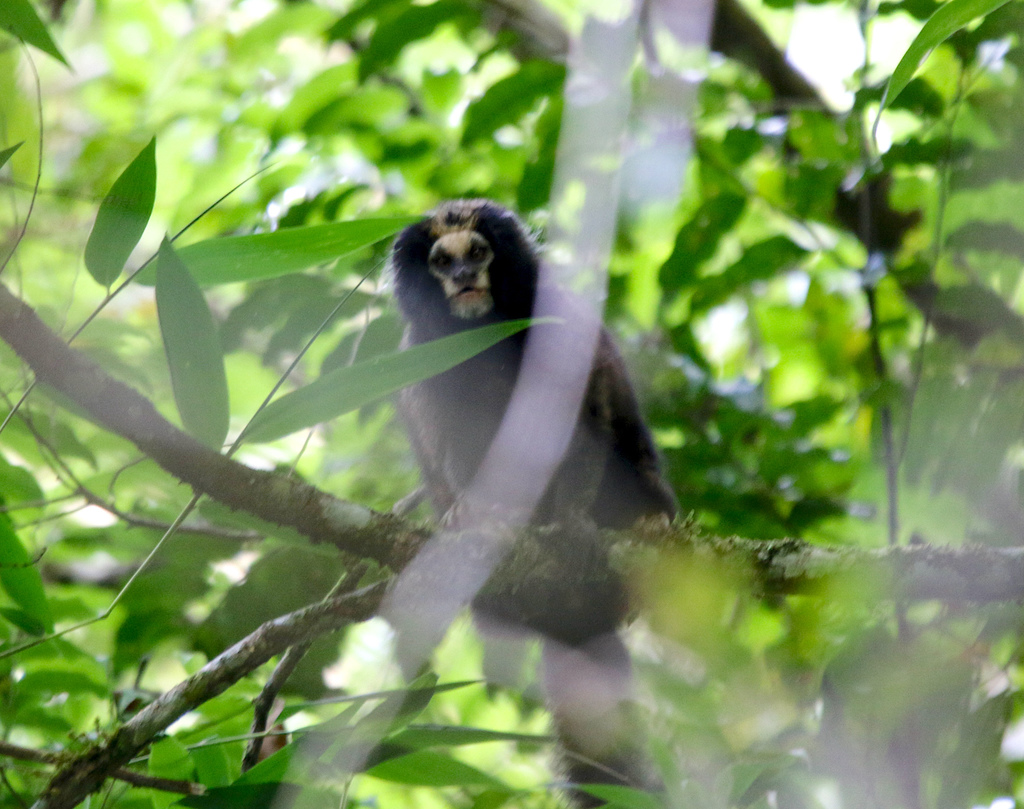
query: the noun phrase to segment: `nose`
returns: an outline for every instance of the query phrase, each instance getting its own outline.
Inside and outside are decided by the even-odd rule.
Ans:
[[[453,263],[449,274],[451,279],[457,283],[466,283],[475,280],[479,271],[479,267],[473,263],[462,261],[458,261]]]

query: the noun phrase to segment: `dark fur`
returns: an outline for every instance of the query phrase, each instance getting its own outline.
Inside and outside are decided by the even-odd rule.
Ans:
[[[393,248],[393,265],[396,299],[407,323],[406,344],[416,344],[487,323],[531,316],[538,281],[539,261],[531,239],[515,215],[493,203],[481,200],[443,204],[434,215],[400,233]],[[673,495],[661,476],[657,456],[622,360],[608,332],[602,329],[577,427],[566,457],[556,472],[532,521],[539,525],[566,519],[568,510],[582,512],[601,527],[627,528],[643,516],[674,516],[676,509]],[[423,473],[424,482],[437,512],[444,516],[469,485],[502,420],[518,376],[526,334],[522,332],[445,373],[405,390],[400,398],[400,409]],[[440,229],[458,227],[458,216],[471,217],[473,229],[485,238],[495,253],[489,269],[493,309],[476,319],[455,317],[438,281],[428,268],[428,256]]]
[[[570,445],[531,520],[536,525],[562,524],[520,542],[473,602],[481,626],[525,626],[544,635],[545,685],[565,759],[567,776],[574,782],[651,783],[628,707],[630,672],[628,653],[615,632],[627,609],[624,587],[612,568],[595,526],[623,528],[646,516],[675,516],[675,499],[661,475],[651,435],[644,422],[622,360],[607,330],[601,330],[584,398]],[[407,325],[405,343],[410,346],[489,323],[531,316],[538,284],[539,260],[533,240],[515,215],[492,202],[475,200],[445,203],[423,221],[405,229],[395,241],[392,260],[396,298]],[[436,512],[448,521],[471,482],[501,423],[517,380],[528,333],[519,333],[449,371],[404,390],[398,404]],[[494,303],[488,311],[474,316],[456,315],[442,285],[476,294],[486,286]],[[619,682],[611,697],[601,695],[581,710],[578,695],[587,692],[587,677]],[[466,231],[482,235],[494,256],[487,261],[462,261],[477,238]],[[599,806],[601,802],[575,791],[573,800],[580,806]],[[563,292],[569,312],[576,304]],[[443,266],[430,258],[442,252]]]

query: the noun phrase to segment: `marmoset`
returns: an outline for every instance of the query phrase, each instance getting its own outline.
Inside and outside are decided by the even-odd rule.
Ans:
[[[643,419],[623,361],[608,332],[601,327],[582,402],[565,455],[556,468],[530,520],[534,526],[547,526],[540,541],[511,555],[492,578],[507,582],[498,588],[485,586],[473,601],[474,613],[483,629],[495,624],[518,625],[543,634],[545,688],[572,781],[650,785],[622,707],[628,700],[630,671],[628,655],[616,631],[626,614],[625,588],[613,569],[595,528],[627,528],[643,517],[675,516],[676,500],[661,473],[651,434]],[[405,228],[394,242],[391,264],[396,300],[406,324],[405,345],[416,345],[486,324],[532,317],[539,283],[540,260],[534,239],[516,215],[491,201],[478,199],[447,201],[420,222]],[[422,473],[423,483],[437,514],[447,524],[459,524],[452,516],[479,469],[508,409],[532,330],[559,326],[534,325],[447,371],[403,390],[398,405]],[[570,293],[563,292],[566,312],[583,311]],[[600,805],[591,797],[575,794],[578,805]]]
[[[531,317],[538,283],[539,265],[537,250],[526,228],[513,213],[488,200],[458,200],[443,203],[426,219],[405,229],[394,242],[392,261],[396,299],[407,326],[405,342],[411,346],[492,322]],[[566,511],[575,507],[601,527],[625,528],[645,516],[676,514],[675,498],[661,475],[657,455],[622,360],[608,332],[602,329],[570,450],[554,474],[531,522],[542,525],[566,519]],[[470,484],[503,419],[515,385],[529,331],[508,338],[455,368],[404,390],[398,404],[421,468],[426,489],[439,516],[447,513]]]

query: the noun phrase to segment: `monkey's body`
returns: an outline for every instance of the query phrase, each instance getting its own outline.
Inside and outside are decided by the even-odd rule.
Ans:
[[[416,344],[492,322],[530,317],[537,288],[539,267],[535,250],[521,223],[510,212],[483,200],[445,202],[429,219],[405,229],[395,242],[393,262],[397,300],[408,325],[405,344]],[[531,520],[539,525],[587,515],[600,527],[626,528],[643,516],[675,515],[674,497],[661,477],[653,442],[641,415],[622,360],[608,332],[602,329],[576,427],[566,455],[556,470]],[[445,516],[468,488],[505,415],[520,369],[527,333],[519,333],[447,372],[404,390],[399,404],[435,510]],[[450,273],[455,296],[446,295],[443,272],[431,265],[431,255],[437,256],[439,246],[455,266],[461,257],[450,253],[463,249],[484,248],[474,242],[478,236],[487,244],[487,260]],[[482,289],[491,301],[482,303],[474,297],[472,309],[459,311],[459,296],[480,295]],[[552,324],[533,328],[560,328]]]
[[[626,612],[625,590],[594,527],[627,527],[643,516],[675,516],[675,498],[662,478],[651,436],[642,418],[622,360],[609,334],[601,328],[583,399],[569,445],[531,516],[533,525],[555,525],[534,545],[520,544],[504,563],[506,577],[495,575],[474,599],[473,608],[481,626],[524,626],[543,635],[545,687],[569,778],[575,783],[600,782],[648,786],[653,783],[628,708],[631,677],[628,653],[616,631]],[[482,199],[444,203],[427,219],[404,230],[395,241],[392,261],[397,302],[407,323],[405,345],[415,345],[484,324],[532,316],[540,266],[534,246],[520,220],[506,210]],[[422,471],[423,481],[439,517],[458,526],[458,509],[501,425],[519,377],[529,332],[520,332],[446,372],[404,390],[398,404]],[[581,806],[599,806],[601,802],[574,790],[574,802]],[[560,293],[564,313],[582,308],[568,293]],[[561,324],[542,324],[529,329],[566,328]],[[511,569],[514,583],[493,585],[495,579],[505,582]]]

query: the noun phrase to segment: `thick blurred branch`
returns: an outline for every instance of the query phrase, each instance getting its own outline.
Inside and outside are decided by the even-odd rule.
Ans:
[[[784,54],[767,35],[753,16],[736,0],[716,0],[714,18],[709,45],[711,50],[741,62],[756,71],[772,89],[777,102],[782,106],[808,105],[827,110],[827,105],[816,89],[807,78],[788,62]]]
[[[782,51],[775,45],[752,15],[736,0],[716,0],[709,45],[710,49],[743,63],[759,73],[771,87],[779,106],[808,105],[827,110],[827,105],[812,84],[787,61]],[[539,57],[558,62],[565,61],[568,52],[569,36],[560,18],[537,0],[484,0],[485,22],[494,30],[509,30],[517,35],[518,55],[522,57]],[[648,2],[667,2],[667,0],[648,0]]]
[[[708,46],[713,51],[745,64],[760,75],[773,92],[776,109],[781,112],[796,107],[810,107],[838,117],[849,112],[833,110],[810,81],[787,60],[783,51],[769,37],[755,18],[736,0],[700,0],[714,3],[714,13]],[[897,250],[905,233],[919,221],[920,213],[895,211],[889,204],[888,195],[891,177],[883,172],[875,176],[865,174],[865,179],[849,190],[840,190],[835,201],[834,216],[841,225],[863,240],[866,232],[873,234],[870,243],[864,242],[868,250],[890,252]],[[485,20],[494,31],[508,30],[516,34],[520,58],[539,57],[563,63],[568,52],[569,36],[561,20],[537,0],[484,0]],[[670,3],[676,0],[646,0],[648,4]],[[866,216],[871,225],[867,230],[863,227]]]

